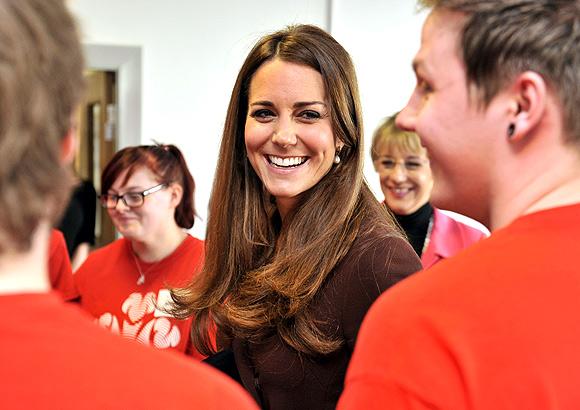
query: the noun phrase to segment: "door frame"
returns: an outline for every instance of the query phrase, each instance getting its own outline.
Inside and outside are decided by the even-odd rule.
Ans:
[[[117,73],[117,150],[129,146],[140,145],[141,141],[142,107],[142,47],[92,44],[83,44],[87,68],[106,71],[113,71]]]

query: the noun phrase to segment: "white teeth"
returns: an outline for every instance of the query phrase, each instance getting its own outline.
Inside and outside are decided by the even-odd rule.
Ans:
[[[303,163],[307,160],[307,157],[288,157],[284,158],[275,156],[268,155],[268,160],[273,164],[280,167],[289,167],[301,165]]]
[[[402,195],[406,195],[409,191],[410,193],[410,188],[390,188],[392,192],[396,195],[400,196]]]

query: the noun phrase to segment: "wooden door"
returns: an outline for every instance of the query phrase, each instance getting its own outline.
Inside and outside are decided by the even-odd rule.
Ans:
[[[81,108],[80,115],[79,138],[78,151],[75,161],[75,171],[80,178],[92,181],[97,194],[101,194],[100,180],[102,171],[117,150],[117,101],[116,72],[91,70],[86,73],[87,85],[87,92],[85,102]],[[115,229],[106,211],[97,205],[95,233],[96,239],[95,247],[101,247],[115,240]]]

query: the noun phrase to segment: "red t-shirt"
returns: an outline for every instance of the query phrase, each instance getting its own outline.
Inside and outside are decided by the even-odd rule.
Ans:
[[[342,410],[351,409],[541,409],[580,409],[580,304],[580,271],[575,258],[580,249],[580,204],[536,212],[522,217],[456,256],[441,262],[432,268],[407,279],[384,294],[371,309],[361,328],[338,408]]]
[[[130,242],[123,238],[90,254],[85,262],[74,275],[75,283],[81,297],[80,305],[93,316],[101,326],[130,339],[135,339],[144,344],[163,349],[173,349],[193,355],[201,360],[202,356],[192,348],[190,340],[191,319],[179,320],[168,315],[161,309],[170,299],[169,288],[186,286],[202,267],[204,247],[203,241],[189,235],[172,254],[160,261],[148,264],[135,258],[130,247]],[[144,274],[144,283],[139,282],[140,274],[137,263]]]
[[[70,300],[78,297],[78,293],[74,285],[73,275],[70,260],[66,246],[65,240],[63,235],[60,231],[53,229],[50,237],[48,263],[49,279],[52,289],[57,290],[65,300]]]
[[[89,317],[75,305],[65,304],[55,294],[0,295],[0,328],[2,332],[0,339],[0,409],[170,409],[257,410],[257,406],[239,385],[210,367],[177,354],[160,352],[112,335],[92,323]]]

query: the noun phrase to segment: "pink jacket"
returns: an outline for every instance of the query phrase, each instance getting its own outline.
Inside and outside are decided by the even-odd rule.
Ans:
[[[423,253],[421,259],[424,269],[426,269],[443,259],[451,257],[463,249],[482,239],[487,237],[487,234],[475,228],[458,221],[440,211],[439,209],[434,208],[434,218],[432,231],[430,237],[430,241],[427,248]]]

